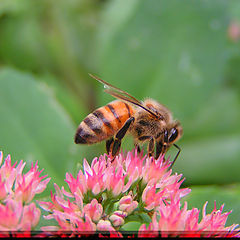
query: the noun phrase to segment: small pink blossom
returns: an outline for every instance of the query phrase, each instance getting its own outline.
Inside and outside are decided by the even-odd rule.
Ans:
[[[23,206],[21,202],[19,202],[9,199],[5,205],[1,204],[0,205],[0,231],[19,231],[17,230],[25,231],[29,231],[34,228],[37,224],[39,220],[40,216],[40,210],[36,207],[34,203],[32,203],[29,205]]]
[[[114,232],[116,231],[113,226],[112,226],[110,221],[108,220],[100,220],[97,225],[97,230],[100,231],[105,231],[103,232],[107,231],[110,232]]]
[[[17,202],[10,199],[11,200],[8,200],[6,204],[0,204],[0,231],[14,230],[15,231],[19,230],[20,226],[20,221],[22,213],[23,207],[21,202]]]
[[[85,217],[85,221],[81,219],[77,219],[74,223],[74,225],[72,225],[72,231],[76,232],[78,232],[76,233],[81,232],[79,233],[84,232],[82,233],[87,232],[92,232],[96,231],[96,227],[95,223],[92,222],[91,218],[86,215]]]
[[[21,230],[27,229],[28,230],[34,229],[37,225],[39,221],[41,213],[40,209],[38,209],[34,203],[30,203],[29,205],[25,205],[23,209],[22,218],[22,223]]]
[[[203,217],[201,221],[198,225],[198,228],[202,230],[200,231],[219,232],[224,231],[226,232],[230,232],[237,227],[236,223],[229,227],[225,227],[225,226],[227,219],[228,216],[231,212],[222,213],[224,205],[224,204],[221,206],[219,210],[217,210],[216,206],[216,202],[214,202],[214,207],[213,211],[209,214],[206,214],[206,207],[208,202],[206,202],[203,207],[202,216]]]
[[[22,161],[17,165],[17,162],[12,165],[10,154],[6,157],[3,163],[3,155],[0,151],[0,231],[30,231],[34,229],[37,225],[39,221],[41,212],[32,201],[35,195],[41,193],[45,188],[50,179],[45,176],[39,176],[43,172],[38,170],[37,162],[34,167],[33,164],[30,170],[26,174],[22,174],[24,167],[27,164]],[[46,178],[45,180],[42,179]]]
[[[160,155],[158,159],[156,160],[152,157],[153,158],[148,158],[146,159],[146,163],[142,172],[143,180],[143,182],[147,184],[150,181],[154,179],[154,182],[157,182],[163,178],[166,173],[171,174],[171,169],[169,172],[168,169],[170,166],[171,165],[169,161],[164,161],[164,155]]]
[[[1,164],[0,170],[0,174],[1,182],[4,183],[7,194],[11,194],[13,193],[12,191],[13,185],[15,181],[16,177],[17,174],[21,174],[23,169],[25,165],[25,162],[24,164],[22,160],[16,168],[17,162],[12,165],[11,162],[11,156],[9,155],[6,157],[4,162],[2,165],[3,155],[3,154],[0,150],[0,166]]]
[[[58,185],[56,184],[54,184],[54,189],[55,187],[56,194],[53,194],[51,191],[51,201],[53,202],[37,201],[40,206],[45,210],[51,212],[57,211],[60,212],[68,212],[73,213],[73,212],[78,215],[81,215],[82,209],[82,199],[77,197],[78,203],[79,204],[76,204],[72,202],[68,199],[68,200],[65,199],[63,194]]]
[[[138,206],[138,202],[137,201],[133,201],[133,199],[131,195],[127,195],[127,196],[122,197],[119,202],[119,210],[126,212],[128,215],[132,213],[137,207]]]
[[[128,215],[125,212],[121,211],[115,211],[109,218],[109,219],[113,225],[114,227],[118,227],[124,224],[124,218]]]
[[[120,165],[117,169],[112,166],[108,168],[107,167],[105,174],[105,178],[104,178],[106,185],[107,190],[111,192],[115,197],[119,195],[122,191],[124,186],[124,181],[125,177],[124,176],[123,169]]]
[[[156,184],[150,184],[148,185],[147,185],[143,192],[142,196],[142,200],[144,204],[144,208],[148,210],[152,210],[157,206],[158,206],[160,202],[164,199],[165,190],[158,191],[156,187]]]
[[[54,231],[56,235],[61,235],[64,233],[72,233],[71,236],[76,236],[76,235],[80,236],[82,235],[86,235],[86,233],[92,233],[96,231],[96,224],[92,222],[91,218],[87,215],[86,215],[84,219],[79,218],[71,219],[63,219],[59,216],[61,215],[56,215],[55,218],[58,223],[58,226],[45,226],[41,228],[46,234],[50,234]]]
[[[28,203],[34,198],[35,194],[37,194],[41,193],[45,189],[47,185],[50,180],[50,178],[45,178],[47,179],[43,180],[47,175],[45,175],[41,177],[39,176],[43,170],[39,171],[37,171],[38,167],[36,162],[35,166],[32,165],[31,169],[25,174],[17,174],[16,178],[15,189],[15,195],[16,199]]]
[[[203,219],[199,224],[199,210],[195,208],[188,210],[186,201],[182,209],[179,196],[169,201],[162,201],[153,215],[152,220],[148,227],[144,224],[140,227],[139,232],[139,237],[147,236],[144,233],[155,234],[160,231],[162,237],[173,237],[180,236],[178,237],[203,236],[222,236],[228,232],[230,237],[231,234],[238,225],[233,225],[229,227],[225,228],[226,219],[230,212],[222,214],[222,207],[218,210],[214,209],[210,214],[206,215],[205,212],[206,203],[204,206],[203,215]]]
[[[85,205],[83,209],[83,212],[87,215],[93,220],[91,221],[97,222],[99,221],[101,217],[103,212],[103,208],[101,204],[100,205],[96,199],[93,199],[91,202],[91,203]]]
[[[0,199],[5,200],[3,199],[10,198],[27,203],[31,202],[35,195],[40,193],[44,191],[50,179],[45,177],[48,175],[40,176],[43,170],[38,171],[38,167],[37,163],[33,167],[33,162],[30,170],[26,174],[22,174],[25,164],[21,160],[17,167],[17,162],[12,165],[11,162],[11,158],[9,154],[0,168]],[[2,163],[3,154],[0,151],[0,163]]]

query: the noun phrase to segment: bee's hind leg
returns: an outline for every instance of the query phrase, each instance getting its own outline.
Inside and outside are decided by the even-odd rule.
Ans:
[[[121,143],[121,141],[125,135],[130,126],[133,121],[134,123],[135,118],[134,117],[130,117],[124,124],[123,126],[117,133],[114,140],[113,139],[113,143],[111,151],[112,156],[115,157],[118,153],[120,149]]]

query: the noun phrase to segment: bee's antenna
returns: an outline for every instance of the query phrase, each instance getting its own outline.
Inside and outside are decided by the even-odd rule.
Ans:
[[[177,159],[181,151],[181,149],[178,145],[174,144],[173,144],[178,150],[177,154],[176,155],[169,168],[170,170]]]

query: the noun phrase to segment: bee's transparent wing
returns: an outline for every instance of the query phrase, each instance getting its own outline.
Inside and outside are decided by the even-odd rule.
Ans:
[[[156,114],[149,109],[143,106],[141,102],[132,96],[128,93],[118,88],[95,76],[91,74],[89,74],[90,76],[98,81],[103,84],[105,89],[104,91],[109,94],[116,98],[130,103],[142,108],[148,112],[152,115],[157,118],[160,118]]]
[[[133,102],[138,104],[141,105],[141,102],[132,96],[128,93],[114,86],[99,78],[98,77],[91,74],[89,74],[90,76],[98,81],[104,85],[105,91],[106,92],[110,94],[111,95],[112,95],[111,93],[117,92],[115,93],[119,96],[116,98],[119,98],[121,96],[126,97],[125,101],[127,101],[127,99],[129,99]],[[116,97],[115,95],[114,97]]]

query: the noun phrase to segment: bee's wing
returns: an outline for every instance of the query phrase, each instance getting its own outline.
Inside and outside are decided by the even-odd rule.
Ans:
[[[90,76],[98,81],[103,84],[105,89],[104,91],[117,98],[119,98],[126,101],[129,101],[126,99],[129,99],[135,103],[139,104],[140,106],[141,104],[141,102],[132,96],[128,93],[114,86],[99,78],[98,77],[91,74],[89,74]],[[121,96],[127,98],[125,99],[120,98]],[[112,94],[112,93],[116,93],[117,96],[113,95]]]
[[[98,81],[104,85],[105,89],[104,91],[109,94],[118,99],[123,100],[130,103],[142,108],[148,112],[152,115],[157,118],[160,118],[156,114],[149,109],[143,106],[141,102],[132,96],[128,93],[114,86],[99,78],[91,74],[89,74],[90,76]]]

